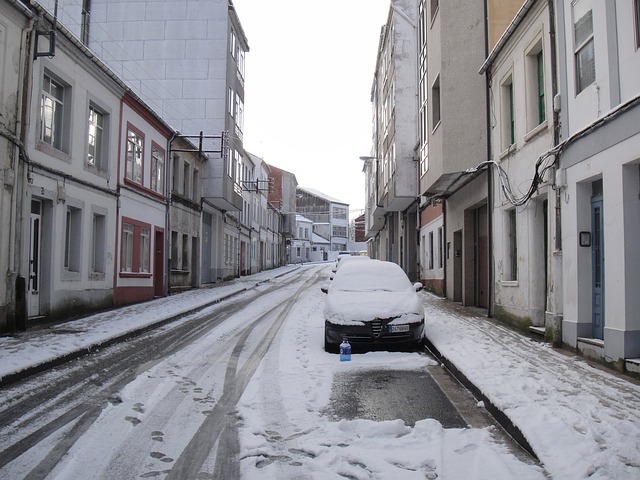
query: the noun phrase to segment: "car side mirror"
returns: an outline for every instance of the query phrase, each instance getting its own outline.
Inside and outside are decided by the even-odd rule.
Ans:
[[[423,288],[423,287],[422,283],[418,282],[417,282],[413,284],[415,291],[418,292],[422,290]]]

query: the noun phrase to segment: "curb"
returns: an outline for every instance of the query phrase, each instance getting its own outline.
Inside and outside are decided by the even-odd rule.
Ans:
[[[492,403],[490,399],[483,394],[481,390],[472,383],[448,358],[444,357],[430,341],[425,336],[425,346],[445,367],[459,382],[473,394],[476,399],[483,402],[485,408],[508,434],[528,453],[539,461],[538,457],[522,432],[511,420],[511,419]]]
[[[83,356],[88,355],[102,348],[106,348],[112,345],[131,339],[175,321],[233,297],[248,290],[290,274],[298,270],[300,266],[271,277],[257,281],[253,285],[241,287],[232,292],[205,303],[161,319],[156,322],[145,325],[141,327],[130,330],[100,342],[96,342],[63,354],[59,356],[43,362],[37,365],[33,365],[18,371],[7,374],[0,378],[0,388],[26,379],[31,376],[41,373]]]
[[[158,322],[151,323],[135,329],[127,331],[103,341],[90,344],[76,350],[71,351],[37,365],[33,365],[22,370],[10,373],[0,378],[0,388],[28,378],[29,377],[46,371],[83,356],[88,355],[102,348],[106,348],[112,345],[131,339],[197,312],[235,296],[248,290],[250,288],[244,287],[208,302],[159,320]]]

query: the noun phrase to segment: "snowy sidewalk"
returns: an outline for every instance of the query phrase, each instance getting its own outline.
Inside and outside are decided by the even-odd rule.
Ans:
[[[610,371],[590,366],[583,358],[553,349],[550,345],[533,340],[486,317],[475,315],[469,310],[425,292],[422,297],[426,312],[426,336],[434,347],[522,432],[535,453],[554,479],[640,479],[640,386],[638,382]]]
[[[0,337],[0,386],[67,361],[89,352],[129,338],[146,330],[196,312],[208,306],[243,292],[256,285],[289,274],[300,267],[296,265],[290,265],[214,285],[213,287],[189,291],[107,311],[78,319],[33,328],[9,337]]]

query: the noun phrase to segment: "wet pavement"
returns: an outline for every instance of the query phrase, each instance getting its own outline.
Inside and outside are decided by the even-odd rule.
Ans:
[[[384,370],[382,371],[361,371],[354,373],[336,374],[332,388],[331,401],[327,414],[332,417],[351,420],[364,419],[379,421],[402,419],[406,425],[414,426],[417,421],[425,419],[436,419],[446,428],[464,428],[469,424],[459,413],[456,408],[428,371]]]

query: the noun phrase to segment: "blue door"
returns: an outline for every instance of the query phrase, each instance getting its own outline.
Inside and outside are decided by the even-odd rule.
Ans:
[[[592,323],[592,334],[595,339],[604,339],[604,290],[605,286],[604,281],[604,250],[603,213],[603,202],[602,195],[597,195],[592,197],[591,203],[592,237]]]

